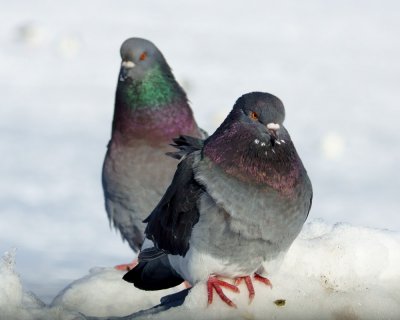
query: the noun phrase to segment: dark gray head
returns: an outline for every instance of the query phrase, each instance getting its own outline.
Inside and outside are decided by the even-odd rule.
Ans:
[[[283,105],[279,98],[269,93],[257,92],[252,92],[242,95],[236,102],[231,113],[230,113],[225,122],[231,124],[236,122],[241,124],[240,126],[243,133],[244,134],[254,138],[256,142],[265,143],[274,146],[281,132],[285,136],[283,124],[285,116],[285,110]]]
[[[146,39],[138,38],[128,38],[122,45],[120,50],[121,58],[122,58],[121,69],[119,80],[124,81],[129,78],[137,80],[142,78],[147,72],[157,66],[169,71],[170,70],[165,59],[162,54],[154,44]]]
[[[239,98],[236,102],[233,110],[241,112],[254,122],[262,124],[264,127],[271,123],[282,125],[285,117],[285,110],[283,104],[280,99],[273,95],[268,93],[258,92],[254,92],[245,94]]]
[[[266,184],[280,190],[286,190],[295,184],[298,177],[301,163],[288,132],[283,125],[285,114],[284,106],[278,98],[268,93],[253,92],[243,95],[238,99],[229,115],[215,133],[206,140],[203,150],[203,154],[227,173],[243,181],[251,181],[262,184]]]

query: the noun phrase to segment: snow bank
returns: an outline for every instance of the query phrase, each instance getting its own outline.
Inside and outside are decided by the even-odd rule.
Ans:
[[[161,297],[183,290],[183,285],[172,289],[153,292],[144,292],[122,280],[123,272],[110,268],[92,268],[88,275],[71,283],[56,296],[51,304],[47,305],[38,298],[31,292],[25,292],[20,279],[15,270],[15,249],[4,254],[0,266],[0,319],[14,320],[48,320],[72,320],[85,319],[85,316],[119,316],[128,315],[143,309],[149,308],[159,303]],[[45,278],[42,286],[46,286]]]
[[[183,290],[183,285],[173,289],[151,292],[143,291],[136,288],[122,279],[125,272],[119,271],[112,268],[93,268],[87,276],[75,281],[58,294],[51,304],[53,306],[59,306],[71,310],[76,310],[88,316],[125,316],[131,314],[140,310],[149,308],[155,305],[159,304],[161,297]]]
[[[84,319],[84,317],[73,311],[67,311],[60,307],[55,307],[49,308],[31,292],[24,291],[19,277],[14,271],[15,265],[15,250],[5,253],[0,264],[0,319],[15,320],[55,320],[59,319],[68,320],[73,320]]]
[[[206,285],[201,283],[192,288],[183,305],[160,313],[134,314],[138,310],[148,308],[159,303],[160,297],[175,291],[157,292],[143,292],[121,281],[121,272],[111,269],[93,268],[89,275],[72,283],[58,295],[50,306],[46,306],[31,294],[24,292],[20,280],[13,270],[14,266],[13,254],[5,254],[0,270],[0,319],[81,319],[77,311],[87,315],[102,316],[120,316],[133,313],[130,317],[124,319],[298,319],[400,319],[400,233],[341,224],[329,225],[318,220],[307,224],[290,249],[278,272],[269,275],[273,288],[267,287],[260,283],[254,282],[256,294],[252,304],[248,303],[247,291],[244,284],[239,285],[240,293],[224,292],[238,305],[237,309],[227,307],[216,295],[213,305],[207,307]]]
[[[400,319],[400,233],[351,226],[343,224],[330,225],[317,221],[306,225],[299,238],[295,241],[284,260],[279,272],[269,275],[273,286],[272,290],[259,283],[255,283],[256,295],[252,303],[248,304],[247,291],[244,284],[240,285],[240,294],[225,291],[228,296],[238,305],[237,309],[229,308],[217,298],[214,305],[207,307],[206,287],[202,283],[193,288],[181,307],[171,309],[162,313],[144,317],[132,317],[132,319],[277,319]]]

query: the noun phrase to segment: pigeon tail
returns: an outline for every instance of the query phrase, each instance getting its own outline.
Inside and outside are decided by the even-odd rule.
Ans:
[[[123,279],[128,282],[132,283],[138,288],[142,290],[151,291],[160,290],[174,287],[185,281],[172,268],[166,254],[161,254],[159,255],[154,255],[149,259],[141,259],[139,254],[139,263],[131,270],[124,275]]]

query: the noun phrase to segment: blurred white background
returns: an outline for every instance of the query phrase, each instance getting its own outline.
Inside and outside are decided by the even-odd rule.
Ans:
[[[100,177],[102,163],[110,133],[115,90],[120,61],[119,46],[125,39],[132,36],[143,37],[153,41],[165,55],[177,78],[186,89],[199,124],[212,133],[229,111],[237,98],[244,93],[257,90],[270,92],[280,97],[286,107],[286,125],[307,168],[314,187],[314,201],[310,219],[320,218],[330,223],[341,222],[400,231],[399,113],[400,56],[399,29],[400,3],[396,1],[254,1],[173,1],[43,1],[2,1],[2,17],[0,21],[0,252],[17,247],[17,268],[26,286],[48,302],[65,284],[83,275],[93,266],[109,266],[130,261],[133,256],[127,244],[122,242],[118,234],[110,230],[104,209]]]

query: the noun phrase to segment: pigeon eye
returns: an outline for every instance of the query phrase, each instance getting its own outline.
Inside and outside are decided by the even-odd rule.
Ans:
[[[250,119],[255,120],[255,121],[258,120],[259,117],[257,113],[253,111],[249,114]]]
[[[143,52],[140,56],[139,58],[141,62],[142,61],[145,60],[147,57],[147,52]]]

